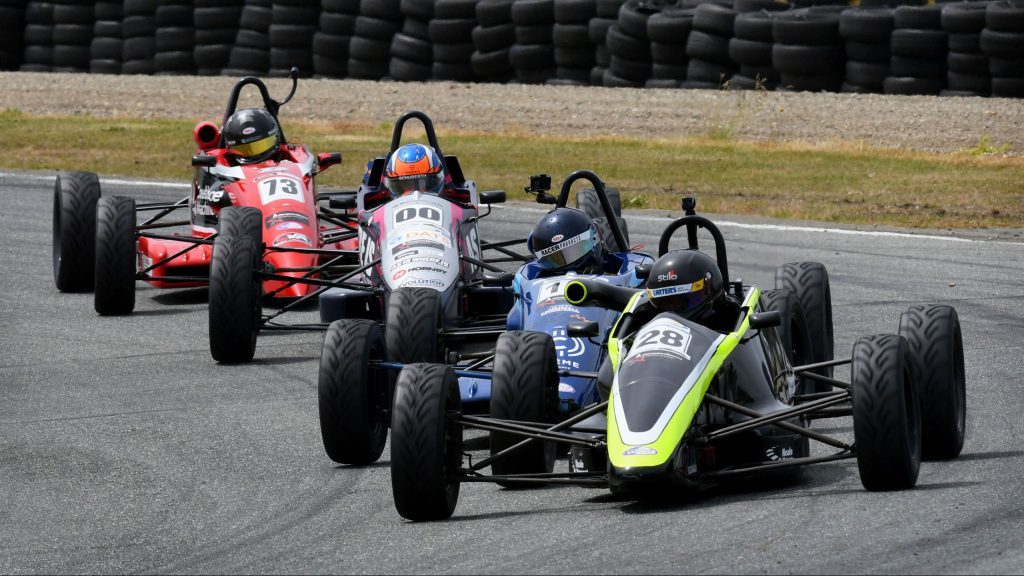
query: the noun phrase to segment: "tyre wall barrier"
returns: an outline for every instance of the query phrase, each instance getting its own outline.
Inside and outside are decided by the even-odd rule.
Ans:
[[[885,0],[859,0],[856,6],[831,0],[131,0],[96,2],[82,0],[0,0],[0,70],[86,72],[110,74],[285,75],[295,65],[304,76],[405,81],[511,82],[624,87],[831,91],[866,93],[1024,97],[1024,0],[993,0],[896,4]]]

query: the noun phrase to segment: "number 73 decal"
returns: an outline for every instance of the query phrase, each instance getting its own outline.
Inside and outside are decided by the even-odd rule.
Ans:
[[[281,200],[290,200],[302,203],[304,199],[303,189],[301,183],[296,179],[289,177],[282,177],[278,176],[260,181],[258,185],[262,203],[265,204]]]

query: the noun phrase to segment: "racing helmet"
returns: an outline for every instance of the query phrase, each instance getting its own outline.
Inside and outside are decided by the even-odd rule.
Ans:
[[[715,303],[724,297],[724,281],[720,270],[716,261],[704,253],[697,250],[682,249],[668,252],[653,264],[648,276],[647,289],[652,305],[657,309],[675,312],[689,319],[700,320],[707,318],[713,313]]]
[[[603,249],[599,234],[593,221],[584,211],[561,206],[542,217],[528,239],[528,245],[536,260],[537,264],[545,270],[559,272],[569,270],[577,270],[589,266],[599,266],[603,264]]]
[[[437,194],[441,192],[445,179],[445,174],[442,161],[432,147],[417,143],[404,145],[394,152],[389,159],[385,171],[385,185],[393,195],[398,196],[415,191]]]
[[[280,146],[280,130],[276,119],[267,110],[260,108],[250,108],[237,111],[228,118],[224,125],[222,130],[225,146],[240,164],[254,164],[262,162],[269,158]]]

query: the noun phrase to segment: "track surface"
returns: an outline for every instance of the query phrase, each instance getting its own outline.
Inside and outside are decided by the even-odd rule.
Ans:
[[[387,451],[379,464],[365,468],[336,467],[324,455],[319,435],[315,390],[320,334],[261,334],[254,364],[218,367],[207,353],[206,290],[160,291],[140,285],[135,315],[102,319],[93,312],[91,295],[59,294],[53,286],[50,257],[52,181],[37,174],[0,176],[0,270],[0,340],[0,573],[98,572],[111,573],[368,572],[550,573],[629,572],[883,572],[1024,572],[1024,310],[1024,244],[724,226],[734,276],[770,288],[776,265],[795,260],[824,261],[831,274],[838,356],[847,356],[856,335],[896,331],[900,312],[914,302],[944,302],[956,305],[963,323],[968,381],[968,435],[964,455],[957,461],[924,463],[916,490],[891,493],[864,492],[853,460],[810,468],[797,485],[735,487],[672,502],[642,503],[614,500],[604,490],[569,488],[510,491],[484,484],[465,485],[454,519],[443,523],[413,524],[400,520],[392,505]],[[534,207],[504,207],[482,225],[487,238],[521,237],[540,216]],[[141,200],[180,198],[185,186],[114,185],[105,180],[104,193],[132,194]],[[633,241],[654,245],[663,225],[658,218],[629,216]],[[842,434],[850,431],[847,421],[820,424]]]

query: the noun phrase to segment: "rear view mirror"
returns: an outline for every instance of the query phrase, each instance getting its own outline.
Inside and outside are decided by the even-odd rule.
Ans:
[[[217,158],[214,156],[202,154],[197,154],[192,157],[192,167],[213,167],[217,162]]]
[[[345,210],[350,209],[355,209],[357,204],[356,196],[353,192],[349,194],[341,194],[330,197],[329,202],[329,207],[333,209],[341,209]]]
[[[509,287],[512,285],[515,275],[513,272],[501,272],[485,271],[483,274],[483,285],[491,287]]]
[[[484,204],[493,204],[504,203],[506,200],[506,192],[502,190],[494,190],[490,191],[484,191],[480,193],[480,201]]]
[[[782,317],[780,312],[775,310],[758,313],[755,313],[750,316],[749,324],[751,329],[757,330],[770,327],[777,327],[782,325]]]
[[[333,153],[320,153],[317,157],[319,170],[323,170],[331,166],[339,164],[342,162],[342,156],[340,152]]]
[[[642,264],[636,266],[634,270],[637,278],[642,280],[646,280],[649,276],[649,274],[653,265],[651,264]]]
[[[599,335],[599,324],[595,321],[586,321],[584,322],[569,322],[567,326],[567,335],[570,337],[593,337]]]

